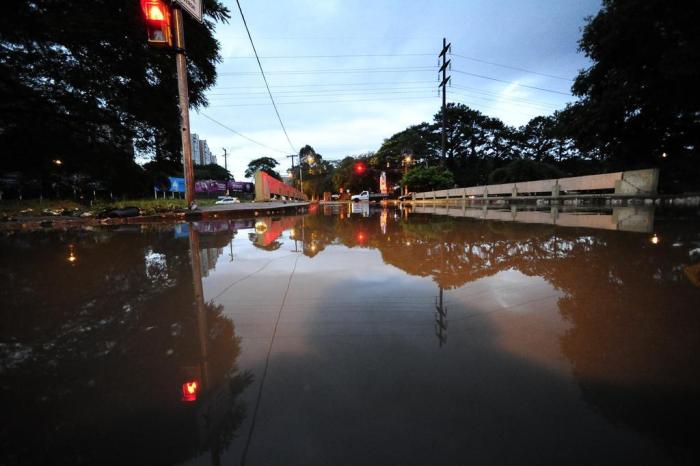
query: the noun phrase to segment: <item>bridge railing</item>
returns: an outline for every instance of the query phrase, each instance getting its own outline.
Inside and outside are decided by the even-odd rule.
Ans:
[[[429,200],[462,198],[462,199],[479,197],[484,198],[507,195],[513,197],[539,195],[543,195],[556,197],[567,194],[584,194],[591,191],[609,191],[616,195],[652,195],[657,193],[659,174],[659,169],[646,169],[584,176],[511,183],[478,186],[414,193],[413,200]]]

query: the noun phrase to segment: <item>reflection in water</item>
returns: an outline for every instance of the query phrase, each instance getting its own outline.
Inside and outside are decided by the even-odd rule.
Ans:
[[[231,232],[203,238],[204,251],[196,247],[200,236],[195,228],[188,229],[194,252],[191,263],[188,244],[170,229],[121,228],[66,232],[57,231],[0,236],[3,324],[0,333],[0,368],[2,376],[3,419],[8,420],[0,428],[1,464],[170,464],[184,461],[208,450],[214,465],[245,415],[238,396],[250,382],[250,376],[235,370],[240,348],[232,321],[222,315],[222,307],[202,301],[200,272],[210,270],[213,262],[200,259],[226,242]],[[204,382],[195,402],[183,402],[182,385],[195,379]]]
[[[447,309],[443,302],[443,288],[439,286],[439,293],[437,298],[436,296],[436,335],[438,339],[439,345],[441,348],[447,341]]]
[[[624,424],[656,439],[668,447],[677,460],[687,459],[694,446],[692,421],[700,414],[699,400],[700,376],[694,356],[700,351],[700,296],[686,270],[697,266],[687,252],[700,243],[697,217],[683,225],[661,219],[654,234],[612,231],[627,228],[633,231],[648,232],[653,215],[646,211],[582,214],[557,212],[558,219],[567,224],[567,229],[546,224],[493,221],[472,218],[468,215],[435,216],[377,209],[372,216],[367,204],[361,207],[353,205],[349,214],[325,209],[324,214],[308,216],[294,226],[294,239],[306,237],[302,250],[307,257],[315,259],[330,245],[377,250],[385,263],[398,268],[412,276],[429,277],[436,283],[435,314],[435,332],[439,348],[447,344],[447,311],[443,296],[443,290],[457,291],[468,284],[509,271],[517,271],[529,277],[541,277],[562,294],[556,306],[569,327],[559,339],[561,352],[569,361],[583,397],[589,404],[616,424]],[[495,216],[480,210],[482,219]],[[537,219],[539,214],[534,211],[529,217]]]
[[[4,418],[14,420],[0,427],[1,463],[49,463],[148,464],[198,463],[237,464],[246,444],[249,464],[543,464],[695,463],[699,455],[692,426],[700,413],[700,372],[694,359],[700,348],[699,227],[697,218],[640,217],[634,212],[598,212],[593,215],[556,211],[556,222],[537,222],[538,217],[552,219],[552,211],[528,214],[535,223],[514,222],[513,211],[479,211],[480,216],[423,213],[374,207],[364,203],[350,207],[324,206],[311,215],[197,223],[165,228],[127,227],[66,232],[17,233],[0,236],[1,301],[0,370]],[[195,403],[182,402],[185,382],[202,384]],[[256,404],[255,430],[243,407]],[[238,367],[255,372],[257,387],[245,391],[253,377]]]

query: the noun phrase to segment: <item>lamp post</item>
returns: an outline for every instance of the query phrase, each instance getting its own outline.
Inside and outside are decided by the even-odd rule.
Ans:
[[[404,167],[404,178],[406,174],[407,175],[408,171],[408,167],[412,161],[412,154],[409,152],[404,152],[404,157],[402,163]],[[408,195],[408,186],[404,184],[404,195]]]

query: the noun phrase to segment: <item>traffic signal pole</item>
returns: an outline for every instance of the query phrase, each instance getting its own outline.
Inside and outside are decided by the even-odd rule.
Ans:
[[[183,19],[182,11],[179,6],[175,5],[173,7],[175,42],[174,47],[176,54],[176,62],[179,102],[181,117],[181,135],[182,143],[185,189],[185,198],[188,208],[192,208],[195,200],[194,175],[190,130],[189,107],[188,87],[186,61]]]

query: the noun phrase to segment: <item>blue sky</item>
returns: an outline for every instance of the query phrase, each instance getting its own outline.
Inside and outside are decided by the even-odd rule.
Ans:
[[[294,151],[284,135],[269,100],[234,0],[223,0],[233,14],[229,24],[217,26],[216,37],[221,42],[223,61],[218,67],[217,85],[208,90],[209,106],[191,114],[191,129],[207,141],[223,166],[223,148],[228,149],[228,167],[237,180],[242,180],[246,165],[253,158],[270,155],[281,161],[281,172],[290,166],[288,155],[308,143],[328,160],[377,150],[384,139],[410,125],[432,120],[441,103],[437,90],[437,56],[444,36],[452,45],[452,87],[448,88],[448,102],[460,102],[517,127],[536,115],[549,114],[574,99],[569,94],[572,78],[589,63],[576,49],[585,17],[598,12],[600,0],[474,0],[470,1],[364,0],[240,0]],[[207,119],[205,115],[265,146],[258,145]]]

